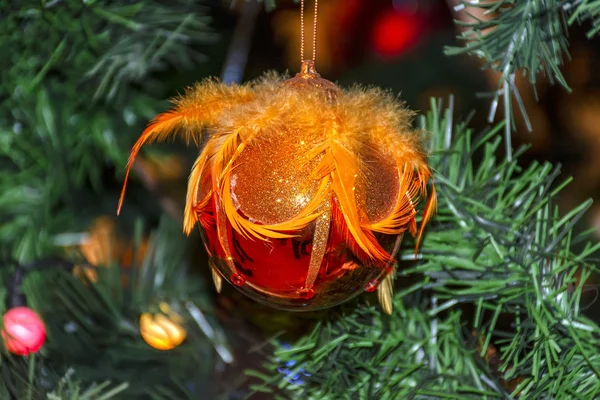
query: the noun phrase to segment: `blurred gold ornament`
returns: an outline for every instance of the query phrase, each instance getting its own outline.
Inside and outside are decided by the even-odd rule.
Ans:
[[[117,259],[123,245],[117,238],[116,222],[110,217],[103,216],[96,219],[93,223],[88,233],[87,238],[80,246],[81,253],[90,264],[96,266],[109,264],[113,260]]]
[[[140,159],[140,166],[144,168],[149,177],[153,182],[160,183],[168,183],[181,178],[186,174],[186,167],[183,158],[178,155],[168,154],[159,154],[157,155],[150,155]]]
[[[159,350],[170,350],[180,345],[185,340],[187,333],[185,329],[182,325],[182,318],[170,310],[170,308],[165,303],[161,303],[161,310],[163,313],[152,314],[148,312],[143,313],[140,318],[140,332],[143,339],[152,347]]]
[[[74,275],[80,277],[85,276],[90,282],[97,282],[97,275],[96,268],[110,265],[114,261],[118,261],[121,268],[132,268],[134,256],[134,248],[132,240],[125,240],[118,234],[116,224],[114,218],[103,216],[97,218],[93,223],[85,238],[78,247],[79,250],[89,265],[76,265],[73,270]],[[138,262],[144,259],[147,249],[147,240],[143,239],[138,247],[137,245],[135,258]],[[72,252],[76,249],[70,248],[66,252]],[[122,277],[125,285],[126,277]]]

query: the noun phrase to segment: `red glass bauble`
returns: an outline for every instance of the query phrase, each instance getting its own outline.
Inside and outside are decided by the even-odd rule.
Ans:
[[[199,217],[202,227],[202,235],[213,264],[223,277],[248,296],[264,304],[286,310],[317,310],[337,305],[365,291],[372,291],[378,281],[392,269],[391,261],[383,264],[370,258],[352,244],[337,198],[333,193],[323,199],[322,209],[328,211],[300,231],[288,232],[294,237],[264,240],[245,236],[234,229],[229,219],[221,218],[223,226],[218,229],[216,215],[223,212],[222,197],[214,195]],[[256,224],[275,224],[285,222],[299,213],[314,197],[318,189],[318,180],[311,178],[311,170],[315,168],[314,163],[307,163],[301,169],[296,166],[309,147],[308,139],[298,134],[282,134],[278,141],[258,142],[242,151],[233,169],[230,186],[237,213]],[[399,194],[399,172],[395,163],[374,150],[365,150],[362,154],[361,179],[353,190],[360,206],[366,213],[365,218],[375,222],[388,215],[396,204]],[[397,251],[401,235],[374,234],[380,246],[393,257]],[[310,279],[311,263],[320,263],[313,271],[314,277]],[[204,194],[201,186],[197,198],[203,198]],[[219,229],[223,232],[220,240]]]
[[[353,88],[345,90],[320,77],[314,67],[314,61],[304,60],[299,74],[286,81],[272,74],[245,86],[227,85],[210,80],[198,85],[177,101],[173,110],[159,115],[151,122],[133,147],[126,176],[136,155],[144,144],[180,133],[199,142],[205,132],[210,134],[190,173],[183,225],[184,232],[189,235],[198,224],[211,261],[212,275],[218,291],[224,279],[252,298],[271,306],[291,310],[315,310],[337,305],[365,291],[377,290],[385,312],[391,312],[391,286],[389,278],[403,233],[407,231],[417,236],[417,248],[424,228],[434,212],[436,205],[435,189],[427,196],[427,184],[432,176],[425,159],[423,134],[410,128],[411,115],[393,95],[378,89]],[[417,227],[417,204],[426,198],[420,231]],[[123,202],[124,184],[119,205]]]
[[[41,348],[45,341],[46,337],[46,329],[44,323],[36,312],[26,307],[15,307],[6,312],[3,317],[3,323],[2,336],[5,346],[9,352],[18,355],[26,355],[37,352]]]

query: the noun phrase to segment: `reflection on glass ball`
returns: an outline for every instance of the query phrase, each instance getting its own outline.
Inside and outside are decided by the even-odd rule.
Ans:
[[[225,256],[219,249],[219,242],[216,231],[204,230],[204,235],[214,265],[224,278],[245,294],[257,301],[276,308],[291,310],[316,310],[331,307],[346,301],[365,291],[374,288],[372,282],[380,279],[387,271],[378,266],[363,262],[353,255],[342,237],[332,228],[329,233],[325,254],[315,282],[310,291],[303,291],[308,273],[314,238],[314,224],[294,238],[263,241],[244,238],[228,226],[227,231],[232,247],[232,259],[238,273],[232,273]],[[381,239],[382,246],[391,253],[400,237],[387,235]]]

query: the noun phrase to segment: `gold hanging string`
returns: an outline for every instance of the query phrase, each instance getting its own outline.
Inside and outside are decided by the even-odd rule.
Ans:
[[[317,42],[317,28],[318,8],[318,0],[315,0],[314,13],[313,34],[313,62],[316,62]]]
[[[317,43],[317,32],[318,10],[318,0],[315,0],[314,5],[314,13],[313,36],[313,54],[312,59],[314,63],[316,61]],[[305,30],[304,23],[304,6],[305,0],[301,0],[300,18],[301,24],[301,48],[300,50],[301,56],[300,58],[302,62],[304,59]]]
[[[304,44],[305,40],[304,23],[304,0],[301,0],[300,18],[301,26],[301,46],[300,53],[301,53],[300,57],[300,61],[304,61]]]

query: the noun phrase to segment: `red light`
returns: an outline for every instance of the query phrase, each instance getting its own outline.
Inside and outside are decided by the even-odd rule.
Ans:
[[[372,38],[372,44],[376,52],[380,55],[386,58],[392,58],[398,56],[417,43],[423,30],[424,21],[416,15],[412,14],[399,13],[395,11],[390,11],[379,18],[375,25]]]

